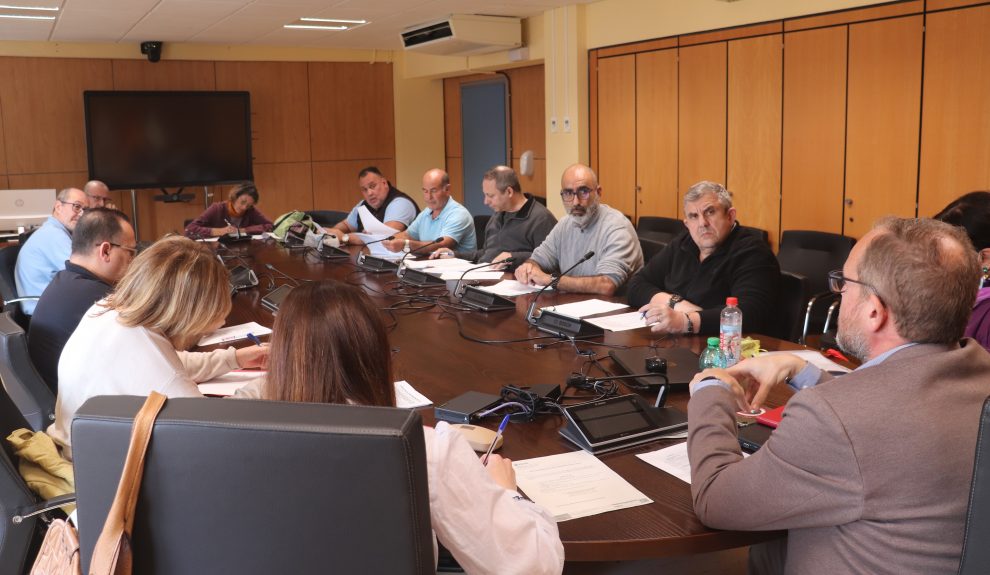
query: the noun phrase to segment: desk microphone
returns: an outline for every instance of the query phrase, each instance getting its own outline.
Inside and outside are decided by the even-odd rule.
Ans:
[[[411,255],[415,253],[419,252],[431,246],[441,243],[445,238],[441,236],[433,241],[411,250],[403,255],[403,256],[398,263],[398,267],[396,271],[396,275],[401,278],[403,274],[404,269],[403,264],[406,258]]]
[[[292,282],[295,286],[299,286],[300,284],[299,280],[290,276],[279,270],[269,263],[265,264],[266,269],[278,274],[283,278],[288,280]]]
[[[461,299],[463,297],[463,293],[459,293],[459,289],[465,277],[469,272],[486,267],[504,264],[510,264],[514,262],[516,258],[510,256],[498,261],[487,263],[465,270],[458,279],[454,286],[452,294]]]
[[[534,298],[530,306],[527,311],[527,320],[530,324],[535,325],[537,324],[537,317],[534,317],[534,313],[538,299],[548,288],[555,287],[559,282],[561,278],[586,261],[590,259],[595,255],[595,251],[589,251],[580,259],[566,270],[559,275],[552,278],[552,281],[541,289]]]

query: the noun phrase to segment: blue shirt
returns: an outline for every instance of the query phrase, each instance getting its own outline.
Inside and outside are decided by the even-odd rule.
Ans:
[[[425,208],[416,218],[409,227],[407,231],[412,239],[420,241],[430,241],[444,236],[452,238],[456,243],[455,249],[459,251],[477,250],[477,244],[473,218],[466,208],[450,197],[436,219],[432,218],[430,207]]]
[[[29,237],[19,252],[15,267],[15,283],[19,297],[41,296],[56,273],[65,269],[65,265],[71,254],[71,235],[67,228],[53,216],[49,216],[43,225]],[[37,301],[27,301],[22,303],[22,308],[26,314],[32,315]]]

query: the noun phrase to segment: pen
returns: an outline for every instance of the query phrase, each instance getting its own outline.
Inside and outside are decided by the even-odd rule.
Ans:
[[[256,345],[260,346],[264,345],[262,341],[256,336],[252,333],[247,333],[246,336],[250,341]]]
[[[482,465],[487,465],[488,458],[494,449],[506,426],[509,421],[511,414],[506,414],[500,424],[495,437],[492,441],[485,455],[482,460]]]

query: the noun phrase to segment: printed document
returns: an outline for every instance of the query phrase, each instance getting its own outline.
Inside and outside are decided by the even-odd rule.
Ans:
[[[580,450],[573,452],[513,462],[518,485],[530,499],[548,509],[557,522],[648,504],[653,502],[591,453]]]
[[[541,311],[551,311],[574,318],[581,318],[613,311],[629,307],[622,303],[614,303],[596,299],[590,299],[583,301],[560,305],[544,307]]]

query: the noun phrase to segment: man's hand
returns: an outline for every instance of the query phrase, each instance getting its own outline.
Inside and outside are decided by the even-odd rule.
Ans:
[[[489,474],[496,483],[507,490],[515,491],[517,487],[515,473],[511,460],[496,454],[491,454],[488,458],[486,468]]]
[[[784,383],[803,369],[808,364],[805,360],[790,354],[773,354],[746,359],[727,369],[727,373],[740,383],[741,387],[747,389],[746,397],[755,409],[763,405],[771,389],[777,384]]]
[[[651,331],[655,333],[684,333],[687,328],[686,318],[683,312],[672,310],[667,303],[655,303],[652,301],[639,309],[640,313],[645,313],[645,323],[651,327]]]
[[[552,280],[551,276],[542,270],[534,261],[531,260],[524,263],[516,269],[514,274],[517,281],[525,285],[542,286],[549,285]]]
[[[266,368],[270,349],[269,345],[263,346],[253,345],[235,350],[235,357],[238,365],[242,368]]]

